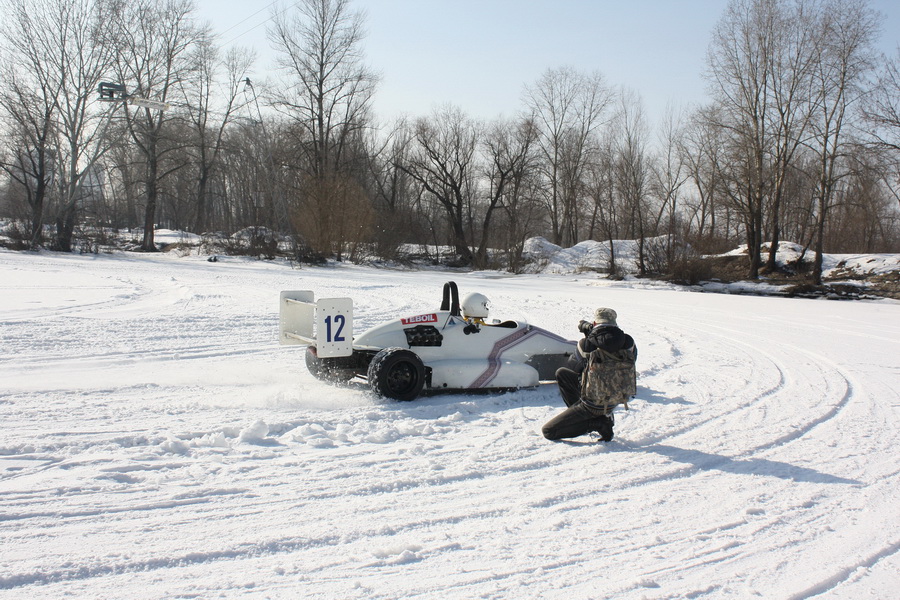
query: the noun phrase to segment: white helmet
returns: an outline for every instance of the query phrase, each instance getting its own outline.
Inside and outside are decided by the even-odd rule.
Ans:
[[[479,293],[468,294],[463,300],[462,305],[463,317],[470,318],[487,319],[489,312],[488,306],[489,302],[487,297]]]

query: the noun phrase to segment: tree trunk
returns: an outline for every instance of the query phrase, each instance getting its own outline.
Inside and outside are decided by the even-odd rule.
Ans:
[[[815,255],[813,269],[813,285],[822,285],[824,241],[824,237],[826,218],[826,203],[824,199],[820,199],[819,216],[817,223],[816,230]]]
[[[65,252],[72,252],[73,248],[72,244],[75,221],[75,214],[74,205],[66,209],[57,219],[57,243],[60,251]]]
[[[761,241],[761,232],[755,218],[751,218],[746,224],[746,232],[748,248],[749,260],[748,278],[752,280],[758,279],[759,270],[762,264],[760,251]]]
[[[147,201],[145,206],[143,239],[141,247],[141,251],[152,252],[158,251],[154,239],[155,217],[158,192],[158,185],[157,181],[158,173],[158,164],[156,160],[156,154],[154,150],[149,155],[147,181]]]
[[[43,244],[44,203],[46,192],[46,185],[43,178],[39,178],[35,192],[34,199],[32,206],[32,217],[31,232],[29,246],[32,249],[39,249]]]
[[[205,164],[202,164],[200,168],[200,174],[198,182],[198,190],[196,208],[196,213],[194,225],[194,233],[201,234],[206,230],[208,221],[207,216],[208,209],[207,200],[207,191],[209,179],[209,170]]]
[[[772,209],[773,213],[773,228],[768,256],[764,271],[766,273],[774,273],[777,269],[777,253],[779,248],[781,231],[779,214],[781,201],[780,193],[776,191],[776,197],[774,201]]]

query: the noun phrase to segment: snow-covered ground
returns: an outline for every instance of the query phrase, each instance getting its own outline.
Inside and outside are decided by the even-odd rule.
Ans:
[[[514,276],[382,270],[350,266],[292,269],[284,263],[162,255],[79,256],[0,252],[0,598],[540,598],[581,599],[784,598],[897,598],[900,569],[900,303],[891,301],[842,302],[694,293],[642,281],[610,282],[593,273]],[[351,296],[355,303],[357,329],[437,308],[444,281],[488,295],[496,317],[521,318],[575,339],[577,322],[599,305],[612,306],[640,346],[638,394],[629,411],[618,413],[615,440],[607,445],[590,436],[556,444],[542,439],[540,426],[562,408],[555,385],[495,395],[439,395],[404,404],[374,398],[364,387],[335,388],[312,378],[303,366],[302,348],[277,346],[278,293],[283,289],[312,289],[320,296]]]

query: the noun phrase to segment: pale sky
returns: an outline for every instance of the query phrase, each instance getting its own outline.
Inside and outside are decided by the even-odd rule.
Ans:
[[[534,83],[547,69],[569,66],[587,74],[598,70],[610,85],[628,87],[641,95],[651,122],[662,117],[668,106],[685,107],[706,100],[705,83],[702,77],[710,33],[728,4],[725,0],[453,0],[351,0],[351,8],[365,11],[367,35],[363,43],[367,64],[382,77],[374,102],[375,113],[384,120],[403,114],[425,116],[437,106],[450,102],[474,118],[492,119],[501,115],[511,117],[523,107],[522,96],[524,85]],[[208,19],[223,43],[256,48],[259,55],[256,79],[262,82],[271,72],[272,54],[265,35],[265,23],[269,20],[273,6],[289,7],[291,0],[196,0],[201,18]],[[883,14],[882,50],[893,53],[900,42],[900,2],[877,0],[872,5]]]

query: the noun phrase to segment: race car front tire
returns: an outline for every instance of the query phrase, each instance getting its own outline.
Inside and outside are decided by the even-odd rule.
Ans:
[[[380,351],[373,357],[368,369],[368,379],[370,387],[377,395],[401,401],[410,401],[416,399],[423,389],[425,382],[425,370],[422,360],[412,351],[400,347],[395,348],[386,348]]]

